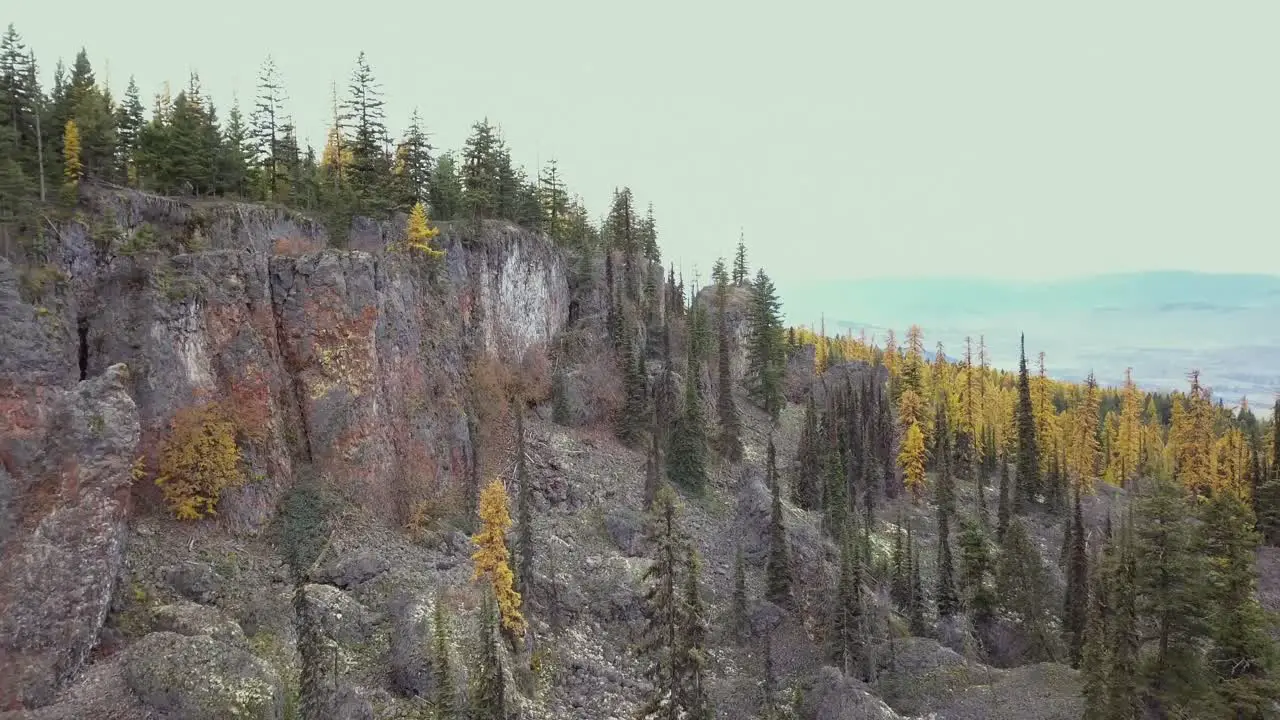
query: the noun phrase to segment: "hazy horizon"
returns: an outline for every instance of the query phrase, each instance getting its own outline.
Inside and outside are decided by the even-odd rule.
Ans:
[[[147,105],[166,79],[179,89],[194,69],[224,116],[235,94],[247,111],[259,66],[269,53],[277,60],[302,135],[318,146],[331,113],[330,83],[343,90],[359,51],[364,50],[386,95],[389,128],[398,135],[416,106],[439,148],[457,149],[474,121],[486,117],[501,125],[517,161],[533,170],[552,156],[595,216],[604,212],[614,187],[628,184],[642,203],[654,203],[665,258],[706,279],[716,255],[729,255],[743,230],[754,266],[764,265],[785,298],[811,281],[882,276],[1052,279],[1092,274],[1173,269],[1280,273],[1280,95],[1268,92],[1280,54],[1271,32],[1280,22],[1280,5],[1260,0],[1197,6],[1146,1],[1118,4],[1095,1],[1056,7],[1001,0],[919,7],[898,4],[816,3],[753,9],[721,0],[692,4],[659,1],[630,9],[581,1],[431,6],[369,0],[338,17],[302,3],[231,0],[202,15],[197,30],[158,0],[125,0],[113,3],[16,3],[6,14],[37,55],[46,82],[58,58],[69,64],[82,44],[117,98],[135,74]]]

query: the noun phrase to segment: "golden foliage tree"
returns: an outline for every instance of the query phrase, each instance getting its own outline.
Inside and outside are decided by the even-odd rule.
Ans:
[[[203,402],[178,410],[171,422],[170,431],[163,442],[160,452],[159,471],[155,481],[175,515],[179,520],[195,520],[214,515],[218,499],[224,489],[242,484],[245,478],[240,465],[241,454],[236,442],[237,425],[223,406],[215,402]]]
[[[78,127],[73,119],[68,119],[65,125],[64,132],[63,151],[64,177],[67,185],[73,187],[79,183],[83,173],[83,168],[81,156],[81,141]]]
[[[903,473],[905,486],[912,494],[913,499],[917,501],[923,496],[925,479],[925,440],[918,423],[912,423],[907,429],[897,461]]]
[[[1078,490],[1085,491],[1091,489],[1093,479],[1097,473],[1100,455],[1098,432],[1100,419],[1099,412],[1100,401],[1097,384],[1091,372],[1081,393],[1079,403],[1072,415],[1072,438],[1068,460],[1069,475]]]
[[[439,229],[432,226],[427,216],[425,208],[422,202],[417,202],[413,207],[408,217],[405,243],[408,248],[418,251],[433,259],[443,257],[445,252],[432,246],[431,240],[439,235]]]
[[[481,526],[477,534],[472,538],[478,547],[472,557],[474,564],[473,580],[485,579],[491,584],[499,609],[503,628],[510,632],[513,637],[522,637],[528,625],[520,612],[521,596],[514,588],[514,576],[509,563],[509,554],[505,539],[512,522],[509,510],[507,493],[501,480],[495,479],[484,488],[479,498],[478,509]]]
[[[1114,440],[1110,449],[1110,458],[1107,476],[1112,483],[1123,486],[1135,477],[1138,470],[1142,440],[1141,415],[1141,395],[1132,380],[1132,369],[1126,367],[1121,409],[1117,420]]]
[[[1187,488],[1195,492],[1202,492],[1213,485],[1211,456],[1214,442],[1213,425],[1213,409],[1208,390],[1199,383],[1199,371],[1192,371],[1190,375],[1191,387],[1187,395],[1174,401],[1170,432],[1170,441],[1174,471]]]

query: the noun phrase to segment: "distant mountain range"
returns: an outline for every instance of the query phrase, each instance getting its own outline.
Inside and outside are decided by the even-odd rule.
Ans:
[[[1280,276],[1172,271],[1105,275],[1038,283],[962,278],[886,278],[808,283],[794,287],[780,286],[788,322],[816,325],[824,314],[828,333],[865,330],[881,343],[889,327],[901,338],[912,323],[922,326],[930,352],[940,340],[948,356],[962,354],[965,338],[985,336],[992,365],[1013,369],[1017,366],[1019,333],[1025,332],[1029,359],[1043,349],[1051,376],[1080,381],[1092,370],[1103,385],[1121,384],[1126,367],[1132,367],[1135,381],[1144,388],[1164,390],[1187,387],[1187,372],[1198,367],[1203,381],[1229,405],[1248,395],[1254,407],[1270,406],[1280,388]]]

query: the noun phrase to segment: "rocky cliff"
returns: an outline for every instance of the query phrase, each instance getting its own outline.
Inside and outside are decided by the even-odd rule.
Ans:
[[[472,454],[467,368],[477,353],[523,354],[546,344],[566,323],[569,301],[564,261],[544,237],[503,223],[444,229],[438,241],[448,252],[437,266],[385,248],[398,231],[394,221],[350,244],[364,249],[333,250],[323,227],[291,211],[249,204],[188,202],[109,187],[85,186],[75,212],[50,220],[40,258],[17,265],[0,257],[0,609],[0,710],[43,705],[85,662],[107,611],[125,547],[130,516],[159,509],[150,478],[158,448],[176,413],[199,402],[222,402],[236,418],[248,482],[225,492],[218,508],[220,525],[233,534],[257,534],[272,517],[283,494],[304,471],[340,491],[352,505],[393,522],[402,521],[417,502],[437,495],[470,475]]]

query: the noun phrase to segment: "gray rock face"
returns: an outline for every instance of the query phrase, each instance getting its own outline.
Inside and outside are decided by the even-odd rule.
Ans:
[[[318,620],[325,636],[340,644],[358,644],[368,641],[371,630],[371,625],[368,611],[357,601],[333,586],[316,584],[304,586],[303,590],[305,602],[309,609],[308,614]]]
[[[280,720],[283,716],[283,694],[280,679],[268,664],[245,651],[221,643],[207,636],[184,636],[168,632],[150,633],[126,651],[124,673],[126,683],[146,706],[185,720],[223,720],[227,718],[244,718],[254,720]]]
[[[207,635],[218,641],[233,647],[248,650],[248,643],[244,633],[239,625],[225,616],[218,610],[191,602],[180,602],[158,608],[153,613],[155,631],[171,632],[186,636]]]
[[[111,603],[112,592],[121,567],[127,534],[126,509],[132,468],[139,437],[137,408],[127,392],[128,370],[118,364],[73,389],[37,388],[35,403],[25,402],[4,391],[19,379],[0,374],[0,403],[7,409],[0,423],[0,457],[8,468],[3,495],[10,499],[5,513],[15,531],[0,542],[0,710],[36,707],[52,702],[54,693],[79,671],[95,643]],[[8,453],[13,444],[26,445],[26,453]]]
[[[617,508],[605,515],[604,524],[606,530],[612,540],[627,556],[638,556],[642,554],[645,528],[645,518],[639,511],[628,508]]]
[[[401,594],[394,599],[391,607],[392,625],[390,644],[391,679],[396,690],[405,696],[429,697],[433,689],[432,667],[428,651],[431,640],[430,611],[428,605],[407,594]]]
[[[218,583],[216,574],[212,567],[206,563],[198,562],[188,562],[166,568],[161,572],[165,580],[174,590],[184,597],[197,603],[206,604],[212,603],[218,596]]]
[[[353,556],[338,558],[319,569],[313,578],[319,583],[330,584],[343,589],[350,589],[379,575],[389,569],[390,565],[386,559],[370,553],[361,553]]]

